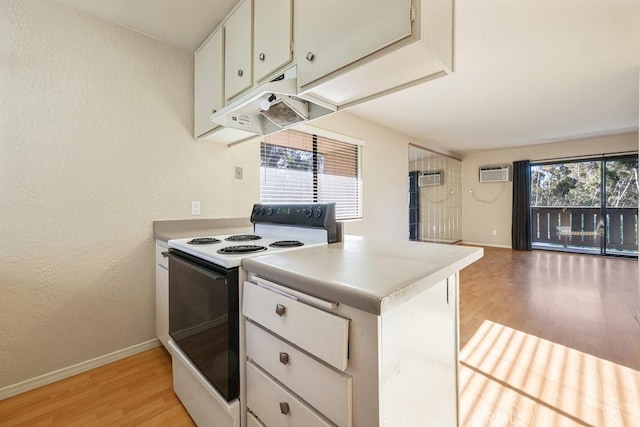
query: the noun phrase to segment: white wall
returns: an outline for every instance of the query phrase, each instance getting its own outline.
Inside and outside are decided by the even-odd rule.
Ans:
[[[0,389],[143,342],[154,338],[154,249],[152,225],[153,220],[190,218],[190,200],[201,201],[202,218],[246,217],[252,204],[259,200],[259,140],[230,147],[192,141],[193,55],[55,2],[44,0],[0,0],[0,237]],[[346,233],[393,239],[408,238],[407,184],[409,138],[344,112],[313,124],[363,140],[364,220],[347,224]],[[244,180],[234,180],[234,166],[244,167]]]
[[[345,234],[359,235],[382,239],[408,239],[408,145],[411,141],[409,137],[345,112],[333,114],[311,122],[312,126],[326,129],[365,141],[362,158],[363,198],[363,220],[345,223]]]
[[[188,218],[191,199],[202,202],[202,217],[246,217],[258,195],[259,148],[255,141],[230,149],[224,146],[194,143],[191,136],[192,121],[193,55],[49,0],[0,0],[0,287],[0,388],[154,338],[154,243],[152,237],[152,220]],[[245,180],[234,180],[233,166],[244,166]]]
[[[479,183],[478,168],[484,165],[499,164],[528,159],[532,161],[545,159],[587,155],[598,155],[604,153],[634,151],[638,151],[638,133],[586,139],[557,143],[535,145],[510,149],[482,151],[466,154],[462,160],[462,226],[464,242],[500,246],[511,247],[512,183]],[[478,202],[468,190],[472,187],[476,198],[490,203]],[[492,235],[492,230],[496,230],[496,236]]]

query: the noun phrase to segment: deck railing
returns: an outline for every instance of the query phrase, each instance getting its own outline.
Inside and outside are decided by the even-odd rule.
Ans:
[[[532,207],[532,242],[534,246],[541,246],[548,245],[569,248],[583,248],[587,250],[600,250],[602,243],[601,239],[605,238],[605,249],[609,252],[637,254],[638,248],[638,208],[606,208],[605,218],[601,218],[601,209],[588,207]],[[605,220],[606,222],[606,236],[605,233]]]

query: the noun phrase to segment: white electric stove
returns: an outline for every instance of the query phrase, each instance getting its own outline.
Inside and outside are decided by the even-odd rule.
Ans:
[[[168,240],[169,247],[189,254],[215,264],[226,268],[239,267],[243,258],[270,254],[321,245],[329,243],[327,230],[320,228],[309,228],[297,226],[285,226],[274,224],[256,223],[254,227],[254,233],[227,235],[213,235]]]
[[[245,350],[245,328],[241,316],[242,284],[247,276],[241,265],[242,259],[329,244],[338,241],[338,229],[335,217],[335,203],[306,203],[302,204],[256,204],[252,210],[251,221],[254,225],[253,233],[230,235],[197,236],[169,240],[169,323],[170,337],[168,345],[172,355],[174,390],[187,410],[198,426],[231,427],[246,427]]]

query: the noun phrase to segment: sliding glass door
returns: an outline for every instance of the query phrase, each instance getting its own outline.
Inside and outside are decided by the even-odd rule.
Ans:
[[[605,226],[606,230],[604,245],[604,253],[619,255],[638,255],[638,157],[629,158],[608,159],[603,162],[605,166],[604,180],[605,196],[605,206],[604,213],[606,220]]]
[[[531,170],[532,247],[539,249],[551,249],[587,253],[638,256],[637,229],[638,193],[638,163],[637,156],[616,158],[592,159],[576,161],[533,164]]]

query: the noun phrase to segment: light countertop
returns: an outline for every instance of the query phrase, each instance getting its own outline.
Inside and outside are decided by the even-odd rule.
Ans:
[[[154,239],[165,242],[171,239],[193,237],[204,237],[208,236],[241,233],[248,233],[253,232],[253,225],[248,218],[225,218],[221,219],[198,219],[176,220],[154,221],[153,226]]]
[[[243,268],[264,278],[319,298],[348,305],[373,314],[380,314],[396,307],[484,256],[482,248],[418,242],[374,240],[355,236],[345,236],[344,242],[322,246],[245,259],[242,263]]]

